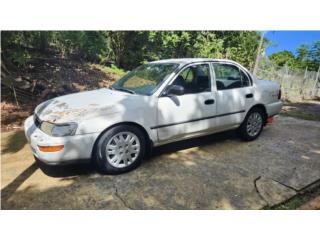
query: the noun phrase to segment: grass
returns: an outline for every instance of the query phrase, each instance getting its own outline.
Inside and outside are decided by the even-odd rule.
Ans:
[[[297,195],[285,202],[278,205],[274,206],[268,209],[272,210],[295,210],[302,206],[304,204],[309,200],[306,196],[299,194]]]
[[[307,189],[299,193],[290,199],[280,204],[271,207],[267,207],[264,209],[269,210],[296,210],[300,208],[301,206],[314,199],[318,196],[320,195],[320,183],[318,180],[317,182],[313,184]]]
[[[109,68],[109,66],[105,66],[97,64],[94,64],[93,66],[98,69],[108,74],[114,74],[120,77],[124,75],[126,72],[126,71],[112,64]]]
[[[290,111],[282,112],[279,114],[282,116],[292,117],[305,120],[320,121],[320,116],[315,115],[303,112],[304,111],[294,110],[288,110]]]

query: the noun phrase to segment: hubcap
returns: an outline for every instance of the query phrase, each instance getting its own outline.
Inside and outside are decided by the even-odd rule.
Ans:
[[[249,117],[247,121],[247,130],[248,134],[252,137],[256,136],[260,131],[262,126],[262,119],[261,115],[257,112],[253,112]]]
[[[113,166],[117,168],[121,168],[126,167],[132,164],[137,158],[140,152],[140,143],[138,138],[134,133],[130,132],[120,132],[112,137],[108,142],[106,148],[106,153],[107,161]]]

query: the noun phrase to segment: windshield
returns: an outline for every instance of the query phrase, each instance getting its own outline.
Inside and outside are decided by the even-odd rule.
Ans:
[[[179,64],[173,63],[151,63],[140,66],[127,74],[120,79],[112,85],[112,88],[119,90],[145,95],[152,95],[166,78],[179,66]]]

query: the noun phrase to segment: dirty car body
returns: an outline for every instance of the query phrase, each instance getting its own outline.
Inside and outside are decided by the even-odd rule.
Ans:
[[[239,64],[230,60],[208,59],[168,59],[149,63],[130,72],[109,88],[105,88],[58,97],[42,103],[35,110],[34,115],[29,117],[25,123],[25,133],[34,154],[38,159],[48,164],[54,165],[98,158],[98,165],[104,172],[122,172],[130,170],[138,165],[149,146],[156,146],[185,139],[214,133],[237,128],[245,140],[253,140],[258,136],[269,118],[279,113],[282,107],[280,87],[276,82],[256,79],[249,71]]]

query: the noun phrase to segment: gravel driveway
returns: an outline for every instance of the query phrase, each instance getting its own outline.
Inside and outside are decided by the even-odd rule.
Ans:
[[[1,197],[3,209],[259,209],[279,203],[293,196],[309,185],[320,179],[320,122],[295,119],[290,117],[276,117],[274,123],[266,128],[258,139],[252,142],[243,142],[237,138],[233,131],[229,132],[177,143],[155,149],[153,155],[134,171],[126,174],[114,176],[100,175],[89,165],[78,165],[59,167],[47,167],[41,164],[35,163],[22,131],[2,133],[2,165],[1,172],[2,176]]]

